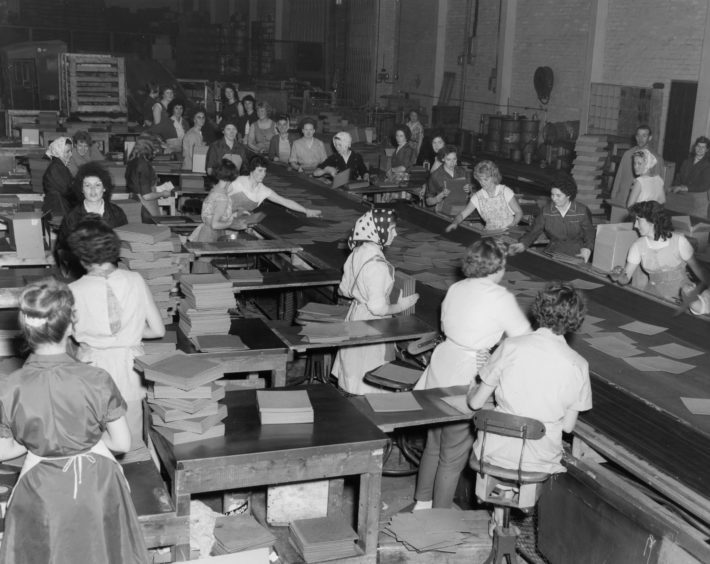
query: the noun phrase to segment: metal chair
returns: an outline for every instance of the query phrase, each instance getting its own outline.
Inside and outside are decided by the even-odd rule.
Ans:
[[[521,417],[492,410],[480,410],[474,414],[474,424],[476,429],[482,432],[480,459],[471,458],[470,465],[477,473],[476,488],[476,495],[480,502],[487,503],[503,508],[503,523],[498,523],[494,531],[492,552],[483,564],[498,564],[506,561],[510,564],[517,564],[515,549],[517,534],[515,528],[510,526],[510,508],[516,508],[528,513],[535,505],[540,493],[539,486],[549,478],[551,474],[546,472],[522,471],[523,455],[527,440],[537,440],[545,436],[545,427],[543,423],[531,418]],[[486,462],[485,454],[486,438],[489,433],[521,439],[522,443],[517,469],[504,468]]]

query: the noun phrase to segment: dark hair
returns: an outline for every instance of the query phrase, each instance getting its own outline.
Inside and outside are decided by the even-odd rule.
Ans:
[[[302,118],[300,125],[301,130],[305,125],[309,124],[313,126],[315,130],[316,128],[316,122],[313,118],[307,117],[303,119]]]
[[[113,229],[100,219],[89,218],[80,222],[68,238],[68,244],[71,251],[79,260],[84,265],[111,263],[117,263],[120,257],[120,239]]]
[[[256,101],[254,97],[250,94],[244,96],[241,100],[242,103],[249,101],[253,104],[256,105]]]
[[[582,324],[586,313],[586,307],[582,294],[569,283],[557,282],[552,282],[537,294],[531,308],[532,314],[539,327],[551,329],[556,335],[564,335],[568,333],[577,331]]]
[[[710,140],[708,137],[704,136],[699,136],[695,141],[693,145],[694,148],[698,143],[702,143],[705,144],[708,149],[710,149]]]
[[[73,136],[73,142],[76,146],[79,142],[83,142],[90,146],[92,144],[92,140],[91,136],[88,131],[82,130],[78,130]]]
[[[268,159],[261,155],[256,155],[250,159],[248,168],[249,172],[253,172],[260,167],[267,168],[269,163]]]
[[[151,93],[159,94],[160,92],[160,87],[158,83],[156,82],[149,82],[147,83],[146,84],[146,90],[148,95],[153,94]]]
[[[640,130],[644,130],[648,131],[649,137],[652,136],[652,130],[648,124],[641,124],[636,128],[636,132],[638,132]]]
[[[174,85],[166,85],[162,87],[160,91],[160,96],[163,97],[166,90],[170,90],[174,92],[172,93],[175,94],[175,89]]]
[[[446,155],[453,153],[458,157],[459,153],[459,149],[455,145],[451,145],[447,144],[441,149],[439,151],[436,156],[439,160],[443,162]]]
[[[654,240],[665,239],[671,238],[673,233],[673,225],[669,214],[661,204],[652,200],[650,201],[639,202],[630,207],[629,211],[635,221],[636,218],[643,218],[652,224],[654,228]]]
[[[550,192],[554,188],[558,189],[572,201],[575,200],[577,193],[577,186],[573,177],[569,174],[563,171],[557,171],[549,183],[549,188]]]
[[[467,278],[483,278],[489,275],[498,272],[506,266],[507,246],[503,241],[487,237],[479,240],[470,245],[466,250],[462,263],[462,271]]]
[[[53,278],[47,278],[28,285],[23,290],[19,298],[19,326],[30,349],[35,350],[39,345],[60,343],[72,321],[74,298],[72,292],[66,284]]]
[[[216,180],[223,180],[231,182],[237,178],[239,174],[239,170],[233,162],[227,159],[223,159],[220,163],[213,168],[212,175]]]
[[[475,165],[473,173],[474,178],[478,179],[484,177],[491,177],[497,184],[501,182],[502,178],[500,171],[496,164],[492,161],[488,160],[482,160]]]
[[[277,116],[276,121],[286,121],[290,123],[290,115],[288,114],[282,113]]]
[[[269,116],[272,110],[271,106],[268,102],[264,101],[261,101],[256,104],[255,108],[258,109],[265,109],[267,113],[267,116]]]
[[[239,95],[238,91],[236,87],[233,83],[226,83],[222,86],[221,97],[224,104],[228,102],[226,95],[226,89],[231,88],[234,94],[235,103],[239,103]]]
[[[396,132],[401,131],[404,133],[406,141],[410,141],[412,136],[410,128],[406,125],[400,124],[395,126],[392,136],[392,141],[395,146],[397,144],[396,139]]]
[[[205,108],[201,106],[197,106],[191,113],[191,114],[190,118],[194,126],[194,121],[197,114],[201,113],[205,116],[205,120],[207,117],[207,112]]]
[[[80,166],[74,179],[74,188],[78,201],[84,200],[83,187],[83,180],[88,177],[97,177],[103,185],[104,189],[103,199],[107,202],[110,201],[113,189],[112,179],[110,173],[98,162],[93,161]]]
[[[183,109],[183,113],[185,109],[185,104],[183,100],[178,98],[174,98],[168,105],[167,110],[168,116],[172,116],[174,109],[177,106],[181,106]]]

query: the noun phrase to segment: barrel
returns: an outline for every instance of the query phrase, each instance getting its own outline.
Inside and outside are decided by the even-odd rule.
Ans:
[[[523,153],[534,153],[538,143],[539,127],[539,120],[523,119],[520,122],[520,146]]]
[[[500,151],[500,145],[499,141],[495,140],[495,141],[489,139],[489,140],[486,141],[485,148],[486,152],[496,154]]]
[[[490,143],[500,144],[501,140],[501,134],[502,128],[503,116],[497,115],[491,115],[488,120],[488,133],[487,138]]]
[[[501,139],[502,143],[518,144],[520,140],[520,127],[521,121],[516,118],[508,117],[504,117],[502,124],[502,135]]]

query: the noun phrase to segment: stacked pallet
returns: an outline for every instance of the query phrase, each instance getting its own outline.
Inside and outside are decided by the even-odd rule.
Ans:
[[[605,135],[580,135],[575,145],[576,157],[573,164],[572,175],[577,183],[578,191],[576,199],[588,207],[593,214],[603,214],[602,203],[602,176],[607,158],[607,140]]]
[[[180,315],[179,328],[189,338],[201,335],[223,335],[228,333],[231,325],[229,310],[235,303],[231,282],[218,272],[207,274],[185,274],[180,277],[180,288],[185,298],[180,301],[179,311]]]
[[[197,441],[224,435],[224,425],[222,421],[227,417],[227,406],[218,402],[225,397],[225,387],[215,382],[224,375],[221,366],[217,363],[179,352],[175,352],[162,355],[147,355],[135,359],[136,367],[144,372],[145,379],[153,383],[148,392],[148,403],[150,407],[153,428],[174,445]]]
[[[179,237],[173,235],[168,227],[138,223],[126,225],[115,229],[122,242],[119,267],[139,272],[145,280],[161,315],[164,323],[172,323],[177,306],[177,298],[170,295],[175,284],[174,275],[185,268]]]

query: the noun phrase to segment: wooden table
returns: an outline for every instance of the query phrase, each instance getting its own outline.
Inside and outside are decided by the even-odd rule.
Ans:
[[[254,254],[283,253],[296,253],[302,250],[301,246],[282,240],[242,240],[238,239],[234,241],[216,242],[187,242],[185,245],[186,249],[194,254],[198,257],[205,256],[236,256]]]
[[[335,389],[329,386],[318,385],[307,388],[314,411],[314,424],[278,425],[260,425],[255,390],[228,392],[225,401],[228,407],[225,436],[195,443],[173,446],[158,433],[151,430],[151,436],[162,464],[171,478],[173,497],[179,516],[190,515],[190,495],[194,493],[246,488],[349,476],[359,476],[359,498],[356,529],[362,555],[341,562],[374,564],[376,560],[383,452],[389,439]],[[179,547],[178,557],[185,559],[189,553],[189,545]]]
[[[271,387],[282,387],[286,385],[286,368],[291,355],[288,345],[260,318],[233,319],[229,334],[238,335],[250,350],[213,353],[201,353],[197,351],[194,345],[181,331],[177,331],[177,344],[179,349],[189,354],[199,354],[201,358],[212,360],[221,364],[225,373],[270,371],[272,376]]]

